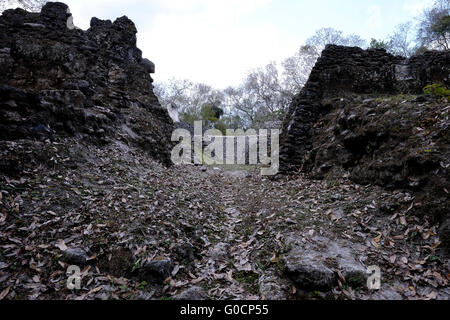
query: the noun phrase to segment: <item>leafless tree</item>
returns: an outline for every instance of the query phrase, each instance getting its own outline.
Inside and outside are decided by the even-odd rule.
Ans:
[[[225,101],[224,92],[215,89],[208,85],[200,83],[194,83],[188,80],[171,79],[165,82],[161,82],[154,84],[154,91],[162,106],[166,107],[172,104],[176,105],[183,120],[188,122],[192,122],[196,120],[200,120],[202,115],[202,111],[206,105],[210,108],[215,109],[221,108],[224,101]]]
[[[280,72],[276,63],[270,63],[264,68],[259,68],[250,72],[241,86],[237,88],[228,88],[225,92],[227,98],[227,102],[231,110],[235,110],[239,113],[246,123],[251,125],[260,124],[270,120],[278,120],[282,118],[284,113],[293,97],[294,93],[284,86],[284,82],[280,77]]]
[[[331,44],[349,46],[354,46],[363,47],[367,46],[366,41],[356,34],[344,35],[342,31],[336,30],[332,28],[323,28],[316,31],[315,35],[306,40],[307,45],[316,47],[318,52],[320,52],[324,49],[327,44]]]
[[[412,21],[407,23],[401,24],[397,26],[393,34],[389,38],[387,45],[387,50],[394,54],[399,55],[406,57],[410,57],[416,52],[417,48],[416,44],[414,42],[414,30]]]
[[[292,93],[298,93],[305,84],[309,77],[310,73],[316,62],[320,54],[315,46],[302,45],[295,55],[284,60],[283,65],[284,70],[283,74],[284,78],[284,86],[286,90]]]
[[[256,118],[257,110],[255,106],[256,105],[255,96],[250,95],[245,89],[242,85],[236,88],[232,87],[225,89],[226,99],[226,103],[229,108],[230,109],[241,117],[245,125],[249,127],[255,122]]]
[[[39,12],[42,7],[47,1],[48,0],[1,0],[0,3],[0,12],[2,12],[7,9],[17,8],[21,8],[28,11],[33,12]]]
[[[154,84],[154,91],[159,100],[161,105],[165,107],[171,103],[173,103],[179,107],[180,111],[184,110],[190,106],[190,102],[189,98],[190,92],[194,85],[191,81],[187,80],[180,80],[172,78],[166,82],[160,82]]]

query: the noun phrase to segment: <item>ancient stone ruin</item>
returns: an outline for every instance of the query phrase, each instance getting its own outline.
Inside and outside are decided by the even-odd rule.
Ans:
[[[449,190],[449,139],[448,106],[434,101],[433,97],[421,96],[426,85],[437,83],[450,87],[450,52],[430,51],[410,59],[392,55],[383,50],[369,50],[329,45],[323,52],[302,91],[294,98],[284,122],[280,140],[280,170],[284,172],[295,172],[300,169],[316,178],[335,178],[349,174],[351,179],[363,185],[374,184],[394,189],[401,188],[416,192],[418,205],[410,210],[420,215],[430,214],[440,221],[444,221],[441,237],[448,244],[449,234],[448,213],[450,206],[448,194],[445,190]]]
[[[314,134],[313,126],[319,117],[327,113],[329,105],[323,99],[339,97],[351,94],[389,94],[412,93],[421,94],[424,87],[428,84],[438,82],[450,87],[450,52],[428,52],[423,55],[414,57],[409,60],[402,57],[392,55],[383,50],[364,50],[356,48],[328,45],[324,51],[313,69],[309,79],[302,92],[295,97],[286,116],[283,129],[281,157],[283,170],[287,171],[297,169],[303,164],[302,159],[311,148],[312,138]]]
[[[180,121],[175,104],[163,109],[153,91],[154,62],[144,58],[136,45],[136,26],[125,16],[112,21],[93,18],[87,32],[75,27],[66,4],[49,2],[37,14],[18,9],[5,11],[0,17],[0,300],[89,299],[201,300],[314,299],[449,299],[449,233],[450,108],[447,98],[423,93],[424,86],[438,83],[450,88],[450,52],[430,52],[408,59],[391,55],[382,50],[367,50],[329,45],[324,50],[303,90],[295,97],[283,124],[268,121],[243,139],[249,140],[244,159],[250,158],[250,150],[258,147],[253,138],[264,129],[282,129],[280,140],[280,169],[284,175],[266,177],[245,166],[244,170],[190,165],[171,166],[172,134],[175,128],[187,130],[189,142],[207,131],[206,125],[197,132],[192,125]],[[80,289],[68,286],[69,270],[74,266],[84,270]],[[380,288],[370,287],[372,275],[378,277]],[[242,135],[236,132],[230,144],[235,146]],[[212,139],[224,139],[218,132]]]
[[[172,123],[165,109],[161,107],[153,92],[151,73],[155,72],[155,66],[150,60],[142,58],[142,52],[136,46],[136,28],[133,22],[124,16],[113,22],[92,18],[90,27],[86,32],[73,27],[70,12],[66,4],[49,2],[42,9],[41,13],[30,13],[20,9],[6,10],[0,18],[0,139],[46,138],[57,133],[105,143],[112,140],[117,140],[142,147],[155,158],[166,164],[170,164],[170,137],[172,130]]]

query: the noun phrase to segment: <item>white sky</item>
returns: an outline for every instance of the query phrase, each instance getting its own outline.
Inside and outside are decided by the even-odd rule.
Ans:
[[[156,81],[172,78],[185,78],[198,82],[203,82],[218,88],[224,88],[231,85],[238,85],[250,69],[263,66],[272,61],[280,61],[293,54],[301,44],[319,28],[330,27],[349,33],[356,33],[367,39],[374,38],[385,38],[399,24],[413,19],[431,0],[66,0],[74,17],[75,25],[87,30],[91,16],[113,20],[118,17],[126,15],[135,22],[138,30],[138,44],[144,55],[156,64],[156,73],[154,77]]]

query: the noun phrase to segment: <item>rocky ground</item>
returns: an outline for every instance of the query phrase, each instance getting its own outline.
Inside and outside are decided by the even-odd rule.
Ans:
[[[316,299],[448,299],[450,274],[448,259],[442,253],[436,226],[426,219],[407,214],[418,204],[414,196],[402,191],[387,191],[379,187],[355,185],[345,175],[342,179],[323,181],[309,180],[301,175],[272,179],[263,178],[256,169],[240,172],[190,166],[166,168],[154,161],[142,150],[129,147],[119,142],[98,146],[68,138],[57,138],[41,142],[22,140],[1,143],[0,180],[0,299]],[[366,284],[366,268],[373,265],[381,267],[381,291],[368,291]],[[67,290],[67,267],[78,264],[82,273],[81,290]]]
[[[449,112],[448,101],[421,95],[423,87],[436,81],[448,87],[449,52],[429,52],[406,61],[379,50],[327,46],[301,93],[295,97],[287,115],[281,140],[280,166],[291,175],[270,179],[262,177],[257,168],[240,168],[166,167],[159,163],[169,164],[173,123],[153,92],[151,73],[155,73],[155,65],[144,57],[136,45],[136,26],[126,16],[110,21],[93,18],[87,32],[74,27],[66,4],[48,2],[38,14],[18,9],[5,11],[0,17],[0,299],[392,299],[448,299],[450,274],[448,256],[448,227]],[[377,265],[381,270],[381,290],[371,291],[367,288],[367,268]],[[68,268],[79,266],[82,279],[80,289],[67,289]],[[294,171],[301,168],[322,180],[312,180]]]

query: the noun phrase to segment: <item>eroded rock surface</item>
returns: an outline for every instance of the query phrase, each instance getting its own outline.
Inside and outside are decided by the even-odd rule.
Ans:
[[[154,72],[154,64],[147,59],[142,59],[142,53],[136,46],[136,28],[133,22],[125,16],[113,22],[93,18],[89,29],[85,31],[75,28],[68,28],[71,16],[66,4],[49,2],[42,9],[41,13],[29,13],[21,9],[7,10],[0,16],[0,139],[5,140],[30,139],[45,139],[54,135],[68,135],[100,143],[107,143],[113,140],[117,140],[143,148],[156,159],[166,164],[170,164],[170,137],[172,130],[172,122],[166,111],[162,108],[153,92],[152,79],[149,73]]]
[[[363,185],[374,184],[393,189],[407,189],[416,196],[416,204],[407,212],[418,215],[428,215],[444,225],[440,233],[446,248],[450,248],[448,228],[450,201],[448,196],[450,159],[449,120],[450,104],[447,99],[423,95],[423,87],[435,83],[450,87],[450,51],[432,51],[407,59],[387,53],[383,50],[367,50],[329,45],[323,52],[302,91],[294,98],[284,122],[280,143],[280,170],[284,172],[295,171],[301,168],[313,178],[333,179],[348,176],[354,181]]]
[[[300,289],[309,290],[329,290],[336,285],[338,277],[338,272],[340,272],[347,282],[361,286],[365,284],[367,278],[366,273],[366,269],[359,260],[360,254],[353,249],[354,245],[347,241],[343,240],[335,241],[322,237],[317,236],[306,242],[304,242],[292,237],[287,238],[287,244],[293,247],[284,258],[285,272]]]

